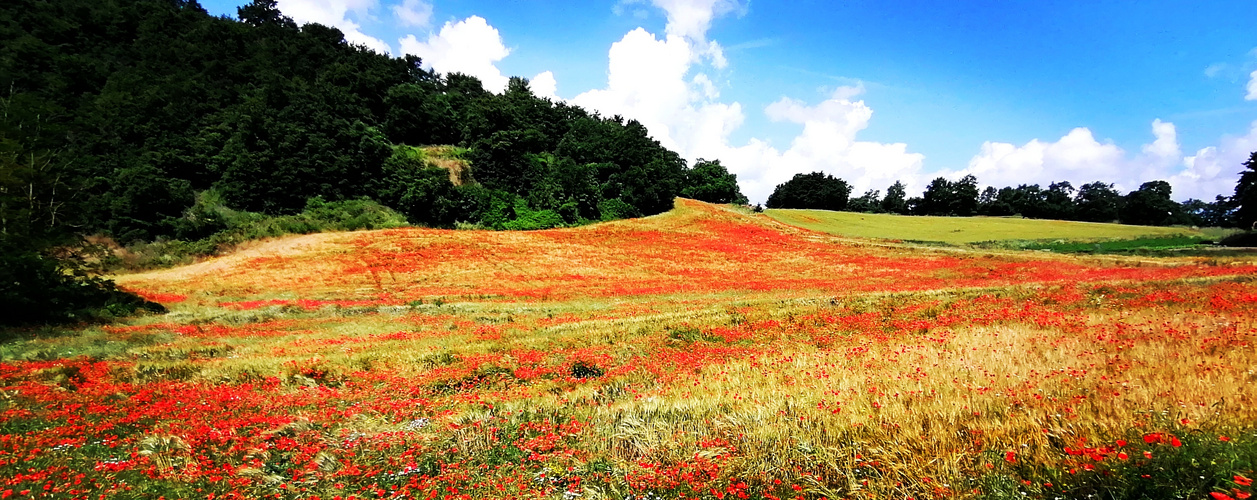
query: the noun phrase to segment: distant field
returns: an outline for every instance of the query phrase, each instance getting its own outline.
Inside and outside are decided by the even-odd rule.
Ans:
[[[841,236],[887,239],[940,242],[958,244],[1003,240],[1038,240],[1053,239],[1076,240],[1128,239],[1143,237],[1169,236],[1220,237],[1220,234],[1181,227],[1155,227],[1100,223],[993,217],[943,217],[909,216],[813,210],[772,209],[765,212],[771,218],[790,225]]]

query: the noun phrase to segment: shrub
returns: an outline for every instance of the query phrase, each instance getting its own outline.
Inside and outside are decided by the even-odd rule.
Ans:
[[[0,242],[0,325],[7,326],[105,320],[120,316],[130,315],[140,311],[165,312],[162,306],[121,290],[111,281],[88,275],[79,262],[72,260],[59,260],[40,252],[9,247]]]

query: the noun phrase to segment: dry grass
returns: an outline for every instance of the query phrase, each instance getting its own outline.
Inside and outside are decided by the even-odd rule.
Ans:
[[[512,233],[412,229],[293,237],[195,266],[119,277],[124,285],[167,301],[172,313],[122,326],[8,343],[0,352],[6,408],[62,423],[68,414],[45,406],[49,399],[96,410],[69,410],[82,421],[108,421],[112,411],[141,423],[118,437],[118,446],[155,457],[135,468],[154,467],[150,478],[91,469],[96,457],[75,463],[102,484],[143,484],[149,493],[178,497],[182,485],[244,496],[376,496],[375,488],[487,498],[550,498],[567,491],[585,498],[714,497],[712,491],[755,498],[969,497],[993,492],[982,486],[992,477],[1043,481],[1037,474],[1080,467],[1065,447],[1098,447],[1143,432],[1252,432],[1257,376],[1250,365],[1257,333],[1255,266],[1240,260],[1220,263],[1193,259],[1104,260],[925,250],[837,239],[684,199],[673,212],[649,218],[564,230]],[[40,431],[3,449],[39,460],[62,459],[32,451],[46,434],[96,439],[90,426]],[[174,470],[195,455],[232,468],[235,484],[212,482]],[[100,388],[74,377],[98,369]],[[148,408],[128,403],[144,393]],[[103,363],[80,366],[83,354]]]

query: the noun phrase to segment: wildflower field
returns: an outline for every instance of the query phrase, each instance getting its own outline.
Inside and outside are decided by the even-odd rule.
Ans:
[[[1257,263],[1242,259],[1088,257],[913,247],[833,237],[717,206],[679,199],[675,210],[659,216],[562,230],[503,232],[404,229],[307,235],[277,240],[192,266],[118,277],[119,284],[171,310],[107,326],[13,332],[0,349],[0,498],[544,498],[586,499],[740,498],[1246,498],[1257,461]]]

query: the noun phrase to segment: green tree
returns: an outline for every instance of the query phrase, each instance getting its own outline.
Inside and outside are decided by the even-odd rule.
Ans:
[[[681,190],[681,196],[711,203],[730,204],[747,204],[748,200],[741,192],[737,182],[736,175],[732,174],[717,160],[710,161],[699,159],[693,167],[686,172],[686,187]]]
[[[1113,185],[1100,182],[1093,182],[1080,187],[1075,196],[1075,219],[1092,222],[1112,222],[1118,219],[1124,202],[1123,197],[1114,189]]]
[[[1128,193],[1124,198],[1124,204],[1120,214],[1121,221],[1126,224],[1149,225],[1166,225],[1188,222],[1183,213],[1180,205],[1171,199],[1172,189],[1168,182],[1160,180],[1143,183],[1138,190]]]
[[[1244,229],[1257,230],[1257,152],[1253,152],[1244,164],[1245,170],[1241,174],[1236,186],[1234,195],[1231,199],[1236,207],[1234,215],[1237,226]]]
[[[1071,220],[1075,217],[1076,206],[1074,202],[1074,198],[1076,191],[1072,184],[1066,181],[1050,183],[1048,190],[1044,194],[1044,206],[1045,210],[1043,216],[1045,218],[1061,220]]]
[[[843,180],[821,172],[813,172],[806,174],[797,174],[790,180],[776,187],[765,203],[768,208],[816,209],[829,210],[846,210],[851,187]]]
[[[941,177],[934,179],[927,187],[921,198],[921,202],[917,208],[917,212],[924,215],[937,215],[970,216],[977,212],[979,194],[976,177],[967,175],[960,180],[953,182]]]
[[[886,196],[881,201],[881,208],[883,212],[898,214],[905,214],[909,213],[909,209],[906,197],[906,186],[901,182],[897,181],[891,186],[887,190]]]
[[[847,209],[854,212],[873,213],[881,213],[881,207],[880,190],[869,190],[859,197],[850,199],[848,205]]]

